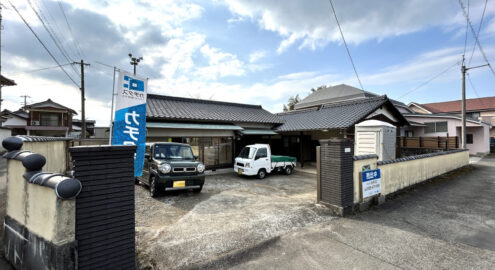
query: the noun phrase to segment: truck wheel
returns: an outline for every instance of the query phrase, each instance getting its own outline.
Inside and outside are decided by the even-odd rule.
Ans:
[[[157,184],[156,183],[156,177],[151,175],[149,185],[150,196],[154,198],[158,196]]]
[[[286,166],[284,170],[284,173],[287,175],[291,175],[293,171],[292,167],[290,166]]]
[[[139,178],[135,178],[135,185],[139,185],[140,183],[141,182],[137,179]]]
[[[257,178],[260,179],[264,179],[266,175],[266,171],[264,169],[260,169],[257,174]]]

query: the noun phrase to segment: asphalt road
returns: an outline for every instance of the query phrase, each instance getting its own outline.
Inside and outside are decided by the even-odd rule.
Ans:
[[[402,194],[375,209],[347,218],[341,218],[311,226],[287,234],[261,249],[255,250],[234,261],[228,262],[225,267],[237,269],[251,269],[255,268],[272,269],[347,269],[351,268],[368,269],[495,269],[495,190],[495,156],[490,156],[467,168],[442,176],[407,193]]]

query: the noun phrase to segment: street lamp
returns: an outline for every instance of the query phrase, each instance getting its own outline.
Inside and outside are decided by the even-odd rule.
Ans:
[[[137,66],[139,62],[143,60],[143,57],[142,56],[137,58],[138,57],[133,57],[131,53],[128,54],[128,55],[131,60],[130,64],[134,66],[134,75],[136,75],[136,66]]]

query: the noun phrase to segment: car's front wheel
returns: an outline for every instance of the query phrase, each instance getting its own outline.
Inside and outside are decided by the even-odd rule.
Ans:
[[[149,186],[150,196],[153,197],[157,197],[158,195],[157,185],[156,180],[156,176],[151,176],[150,179]]]
[[[264,169],[260,169],[257,174],[257,178],[260,179],[264,179],[266,175],[266,171]]]

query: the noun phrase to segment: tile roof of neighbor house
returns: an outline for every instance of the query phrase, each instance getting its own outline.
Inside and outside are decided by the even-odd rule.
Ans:
[[[259,105],[253,105],[216,101],[187,98],[148,94],[147,97],[147,118],[195,121],[231,122],[248,122],[255,123],[278,124],[282,123],[282,118],[265,110]]]
[[[53,101],[50,98],[45,101],[40,102],[31,104],[25,106],[26,109],[33,109],[47,107],[51,107],[60,109],[67,110],[74,114],[76,114],[78,113],[74,110],[68,107],[62,105]]]
[[[0,75],[0,84],[3,86],[12,86],[16,85],[15,81],[6,77],[2,75]]]
[[[337,129],[342,129],[349,128],[375,111],[384,104],[389,104],[391,109],[395,110],[397,117],[404,123],[408,123],[406,119],[397,110],[386,96],[378,96],[376,97],[345,101],[343,102],[324,105],[319,109],[315,107],[311,108],[292,111],[278,114],[285,122],[281,125],[275,128],[276,131],[299,131],[314,130]]]
[[[378,95],[344,84],[339,84],[341,85],[330,86],[323,88],[312,93],[295,105],[295,109],[299,109],[323,104],[331,102],[336,102],[346,100],[357,99],[369,97],[374,97]]]
[[[435,103],[417,104],[420,106],[429,111],[433,113],[452,112],[461,112],[461,100],[454,100],[456,101],[439,102]],[[495,96],[489,97],[470,99],[466,99],[466,110],[469,111],[495,110]]]

